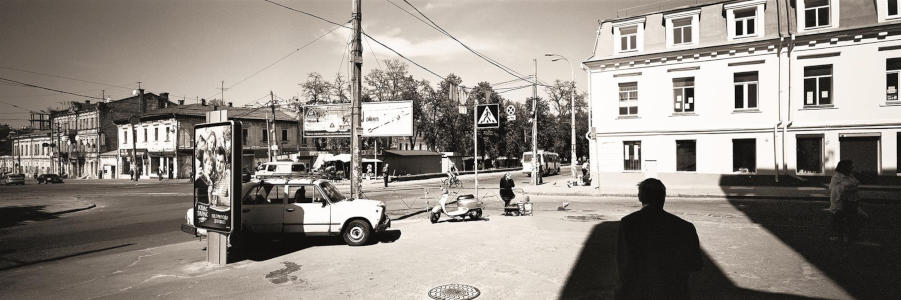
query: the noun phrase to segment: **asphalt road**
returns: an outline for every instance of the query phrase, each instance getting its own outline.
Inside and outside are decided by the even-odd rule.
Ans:
[[[5,220],[0,223],[0,272],[25,266],[62,260],[67,258],[116,253],[177,243],[192,240],[191,236],[180,231],[186,211],[192,204],[191,185],[187,183],[144,181],[138,183],[91,181],[71,181],[65,184],[39,185],[30,180],[25,186],[0,186],[0,215]],[[440,196],[440,178],[413,182],[393,182],[386,188],[379,182],[368,182],[364,188],[365,197],[385,201],[392,219],[423,218],[427,215],[420,213],[428,205],[435,205]],[[504,173],[489,173],[479,175],[480,195],[496,196],[499,179]],[[44,203],[71,202],[74,208],[94,203],[96,207],[82,211],[59,214],[48,213]],[[458,193],[472,193],[475,175],[462,176],[463,188],[453,190]],[[528,183],[528,177],[516,174],[517,185]],[[489,201],[487,205],[498,207],[499,201]]]

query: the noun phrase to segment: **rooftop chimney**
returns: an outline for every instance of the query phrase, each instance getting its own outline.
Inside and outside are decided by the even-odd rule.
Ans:
[[[139,105],[139,111],[142,116],[145,112],[146,114],[146,107],[144,95],[144,90],[142,89],[138,89]]]
[[[178,101],[178,105],[184,105],[185,100],[181,99],[179,100]]]
[[[87,104],[90,104],[92,102],[89,100],[85,100],[86,105]]]
[[[226,103],[228,104],[228,107],[233,107],[233,103],[231,102]]]
[[[206,106],[207,105],[206,100],[207,99],[201,99],[201,104],[202,106]]]

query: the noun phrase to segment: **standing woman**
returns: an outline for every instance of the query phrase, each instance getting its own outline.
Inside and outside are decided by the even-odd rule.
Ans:
[[[836,172],[831,179],[830,184],[830,206],[829,211],[833,212],[833,218],[831,226],[832,232],[831,240],[837,240],[840,238],[846,242],[852,241],[855,239],[859,229],[857,214],[859,203],[858,186],[861,182],[852,175],[853,169],[853,162],[850,160],[843,160],[838,163],[835,170]]]
[[[500,179],[500,187],[499,194],[501,198],[504,202],[504,207],[508,207],[510,202],[515,196],[513,189],[515,187],[515,183],[512,179],[512,176],[510,172],[506,172],[504,176]]]

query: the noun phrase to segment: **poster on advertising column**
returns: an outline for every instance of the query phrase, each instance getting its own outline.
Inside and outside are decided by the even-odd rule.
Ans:
[[[363,102],[361,107],[362,113],[362,136],[369,137],[412,136],[413,132],[413,101],[385,101],[381,102]],[[349,137],[351,133],[351,119],[352,113],[350,104],[330,104],[328,105],[313,105],[304,107],[304,114],[303,127],[304,137]]]
[[[242,147],[241,142],[234,133],[241,132],[240,124],[231,121],[227,122],[200,124],[196,125],[194,129],[193,190],[194,198],[194,223],[196,227],[225,233],[229,233],[236,229],[235,225],[240,225],[240,204],[241,184],[240,179],[241,151]]]

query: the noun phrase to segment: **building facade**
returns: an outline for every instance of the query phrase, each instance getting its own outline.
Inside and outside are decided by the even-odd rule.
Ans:
[[[128,117],[167,107],[174,104],[168,100],[168,93],[162,93],[158,95],[141,91],[138,95],[114,101],[91,103],[91,101],[77,102],[71,102],[69,109],[51,112],[52,133],[51,138],[56,148],[53,158],[56,163],[53,172],[63,174],[77,178],[103,178],[105,168],[110,167],[101,165],[101,154],[108,151],[117,149],[117,127],[113,121],[119,119]]]
[[[53,150],[50,135],[50,131],[45,130],[19,134],[13,137],[12,155],[8,157],[12,160],[11,163],[4,163],[4,168],[11,172],[22,173],[28,176],[33,176],[46,173],[53,173]]]
[[[829,176],[840,159],[852,159],[858,171],[871,176],[896,177],[899,173],[901,130],[901,103],[898,96],[899,73],[901,69],[901,13],[898,1],[878,0],[746,0],[742,1],[695,1],[693,5],[634,15],[600,22],[594,55],[582,64],[587,68],[592,112],[590,142],[592,173],[596,176],[603,172],[689,172],[723,174],[752,174],[782,176]]]
[[[118,161],[114,167],[117,178],[129,178],[136,172],[140,178],[190,178],[193,165],[194,135],[194,126],[205,122],[206,113],[215,110],[227,110],[229,118],[242,124],[242,167],[251,170],[258,164],[269,160],[269,149],[275,149],[272,156],[297,152],[298,123],[294,118],[280,111],[276,111],[275,126],[267,128],[270,110],[257,108],[221,107],[206,104],[205,100],[199,104],[173,106],[139,115],[132,124],[131,119],[117,119]]]

